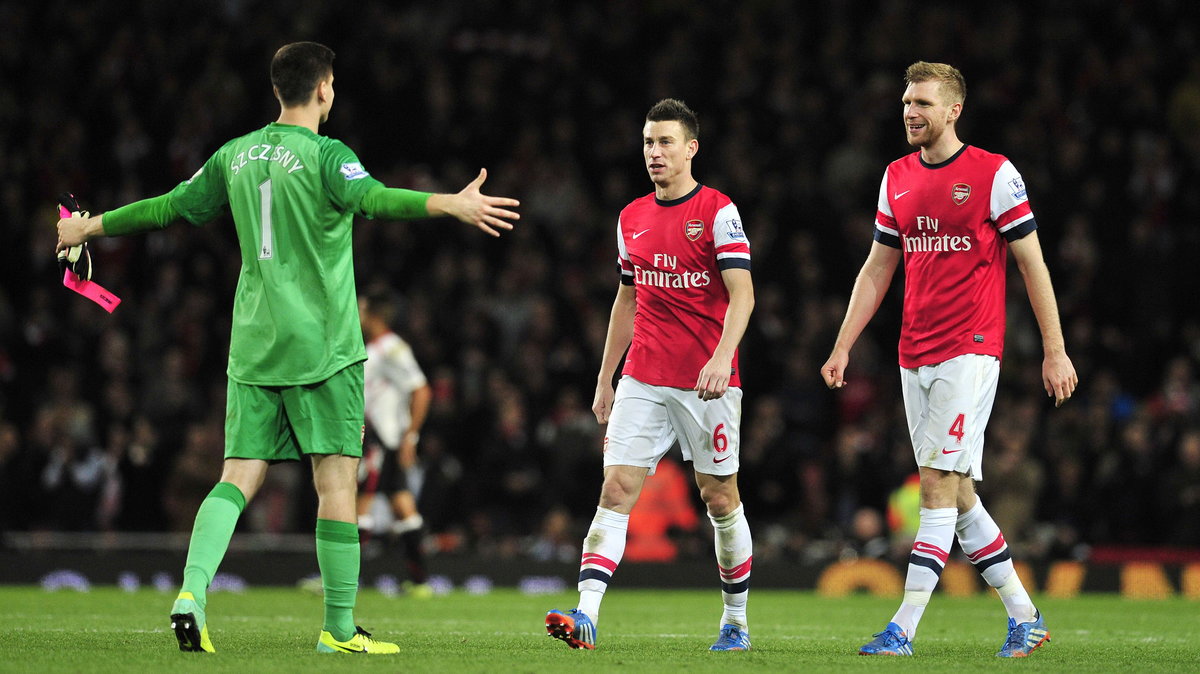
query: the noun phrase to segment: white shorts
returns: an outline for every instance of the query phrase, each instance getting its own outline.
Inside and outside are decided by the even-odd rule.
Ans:
[[[982,481],[982,454],[985,432],[996,394],[999,374],[999,360],[991,355],[965,354],[940,363],[912,369],[901,368],[902,391],[909,430],[917,465],[965,474],[978,481]]]
[[[644,467],[653,475],[658,462],[678,439],[684,461],[692,461],[695,472],[713,475],[729,475],[737,473],[739,468],[740,429],[742,389],[730,387],[721,398],[709,401],[700,400],[696,391],[646,384],[626,375],[619,380],[604,442],[604,466],[621,465]]]

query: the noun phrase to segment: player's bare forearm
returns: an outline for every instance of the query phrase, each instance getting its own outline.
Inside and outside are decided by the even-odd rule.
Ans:
[[[721,336],[710,359],[702,369],[698,376],[696,387],[698,397],[704,400],[711,400],[723,396],[727,389],[732,376],[732,361],[737,348],[745,334],[755,303],[752,278],[750,272],[744,269],[728,269],[722,271],[722,278],[729,293],[729,304],[725,313]]]
[[[426,419],[431,404],[432,396],[432,388],[428,383],[412,391],[410,402],[410,422],[407,433],[417,436],[422,428]]]
[[[400,466],[406,469],[409,469],[416,465],[416,451],[417,443],[415,436],[411,436],[406,434],[397,450],[398,454],[397,458]]]
[[[722,271],[722,277],[729,294],[729,302],[724,319],[721,337],[714,351],[714,355],[728,356],[730,360],[744,336],[751,315],[755,305],[754,289],[751,275],[748,270],[735,268]]]
[[[1042,336],[1045,353],[1060,352],[1065,353],[1065,341],[1063,335],[1055,296],[1050,278],[1035,231],[1010,244],[1018,269],[1022,275],[1029,299]]]
[[[869,255],[856,279],[846,313],[829,358],[820,370],[827,387],[840,388],[845,385],[844,371],[849,359],[849,353],[864,329],[876,312],[886,294],[901,256],[900,251],[874,241]]]
[[[102,215],[86,217],[72,217],[60,219],[57,224],[58,238],[55,252],[57,253],[72,247],[105,235]]]
[[[597,387],[593,407],[598,423],[607,423],[613,400],[613,392],[612,381],[616,368],[632,341],[634,317],[636,309],[636,291],[634,286],[621,284],[619,288],[611,310],[601,365],[597,378]]]
[[[1054,291],[1035,231],[1009,245],[1022,275],[1030,302],[1042,336],[1044,354],[1043,369],[1043,384],[1048,396],[1055,397],[1056,407],[1060,406],[1071,397],[1078,384],[1078,376],[1067,353]]]
[[[470,224],[493,236],[500,236],[499,230],[510,230],[514,227],[511,221],[519,220],[520,214],[507,209],[518,207],[521,203],[516,199],[490,196],[481,193],[480,189],[487,176],[486,169],[481,169],[480,174],[457,194],[432,194],[426,203],[426,207],[431,217],[444,216],[451,216],[466,224]]]
[[[619,288],[610,313],[610,317],[598,380],[611,382],[616,368],[632,341],[636,302],[635,287],[622,284]]]

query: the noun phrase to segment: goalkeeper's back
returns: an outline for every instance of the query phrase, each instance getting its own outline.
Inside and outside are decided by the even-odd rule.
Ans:
[[[231,210],[239,242],[242,264],[234,305],[228,376],[238,382],[259,385],[296,385],[324,380],[346,366],[366,359],[357,312],[352,253],[352,220],[366,191],[381,184],[370,176],[347,145],[300,126],[274,123],[224,144],[192,178],[171,192],[172,205],[193,224],[212,220],[227,203]]]

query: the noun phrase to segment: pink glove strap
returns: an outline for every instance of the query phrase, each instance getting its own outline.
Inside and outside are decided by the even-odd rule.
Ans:
[[[121,302],[120,298],[95,282],[81,279],[68,269],[64,272],[63,285],[98,304],[111,314]]]
[[[63,285],[94,302],[111,314],[120,303],[121,299],[97,283],[87,280],[83,280],[68,269],[64,271]],[[59,205],[60,217],[65,218],[71,217],[71,213],[64,207]]]

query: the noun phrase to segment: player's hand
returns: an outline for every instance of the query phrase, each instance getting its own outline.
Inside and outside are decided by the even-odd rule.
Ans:
[[[444,208],[448,214],[466,224],[472,225],[493,236],[500,236],[498,229],[511,230],[514,225],[508,220],[519,220],[520,214],[503,207],[517,207],[521,204],[517,199],[489,196],[481,193],[481,187],[487,176],[486,169],[481,169],[479,175],[458,193],[450,196]]]
[[[98,235],[101,216],[91,217],[87,211],[76,211],[71,213],[70,217],[60,218],[57,224],[58,238],[55,254],[80,246]]]
[[[1065,401],[1070,399],[1078,384],[1078,377],[1071,361],[1065,352],[1057,352],[1046,353],[1043,364],[1042,373],[1044,387],[1049,397],[1055,398],[1055,406],[1060,408]]]
[[[93,237],[90,214],[80,208],[73,195],[65,194],[60,197],[60,219],[57,226],[59,237],[55,248],[60,271],[69,270],[79,279],[90,280],[92,275],[91,257],[86,242]],[[69,207],[71,213],[67,213]]]
[[[821,375],[828,388],[833,389],[839,389],[845,386],[844,372],[848,364],[848,354],[843,352],[834,351],[830,356],[821,369]]]
[[[727,392],[732,373],[731,358],[714,355],[705,365],[699,374],[695,388],[700,399],[705,401],[712,400],[722,397]]]
[[[610,418],[615,396],[615,392],[613,386],[606,382],[597,384],[592,409],[599,424],[606,424]]]

